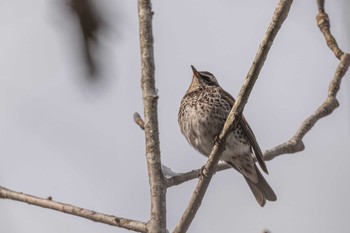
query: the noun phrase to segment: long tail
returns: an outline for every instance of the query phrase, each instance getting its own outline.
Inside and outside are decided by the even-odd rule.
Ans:
[[[266,200],[272,201],[276,201],[277,199],[277,197],[273,190],[262,175],[258,168],[254,164],[255,168],[255,169],[258,175],[258,181],[256,184],[254,183],[244,176],[244,177],[247,182],[257,201],[263,208],[264,204],[265,206]]]

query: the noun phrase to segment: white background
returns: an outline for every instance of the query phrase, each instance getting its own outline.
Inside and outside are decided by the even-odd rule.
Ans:
[[[100,39],[103,74],[101,82],[93,84],[86,82],[84,69],[79,60],[79,45],[76,41],[77,27],[70,19],[71,15],[64,13],[61,1],[47,1],[2,0],[0,4],[0,24],[1,32],[0,57],[0,186],[42,197],[52,196],[54,200],[118,216],[146,221],[149,217],[149,190],[145,159],[144,134],[132,120],[134,111],[143,112],[140,84],[140,59],[138,29],[137,0],[101,0],[102,9],[107,22],[105,37]],[[350,84],[348,73],[344,78],[338,97],[340,106],[331,116],[321,120],[304,139],[306,148],[302,153],[281,156],[267,163],[270,175],[266,177],[278,196],[277,202],[268,202],[263,209],[256,202],[244,180],[237,172],[227,171],[216,174],[189,232],[260,232],[265,228],[277,233],[312,232],[349,232],[350,186],[348,165],[350,152]],[[180,101],[191,81],[191,66],[214,73],[223,87],[235,97],[238,93],[274,11],[277,1],[227,1],[191,0],[155,1],[153,27],[155,40],[156,84],[159,91],[159,116],[162,162],[176,171],[183,172],[198,168],[206,161],[189,145],[181,134],[177,124],[177,114]],[[245,109],[245,114],[263,150],[273,147],[289,139],[301,124],[326,98],[328,85],[339,62],[328,48],[316,24],[315,18],[317,13],[316,1],[294,1],[288,18],[277,37]],[[0,200],[0,233],[123,232],[127,231],[76,217],[10,200]],[[333,33],[343,51],[350,51],[350,33],[349,0],[327,1],[326,9],[330,16]],[[167,224],[170,231],[174,228],[188,202],[196,181],[192,181],[167,191]]]

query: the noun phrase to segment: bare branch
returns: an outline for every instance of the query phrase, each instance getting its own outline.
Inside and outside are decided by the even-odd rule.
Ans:
[[[164,179],[161,168],[161,163],[159,143],[158,117],[157,114],[157,102],[158,98],[155,86],[155,72],[153,44],[152,23],[152,16],[153,14],[150,0],[139,0],[138,3],[139,27],[141,55],[142,73],[142,77],[141,81],[144,107],[144,116],[145,122],[144,126],[146,145],[146,153],[151,196],[151,217],[147,227],[150,232],[155,233],[157,232],[162,233],[166,233],[166,188]]]
[[[316,18],[318,27],[319,27],[324,36],[328,46],[333,52],[338,59],[341,59],[342,55],[344,54],[343,51],[339,48],[337,43],[330,31],[330,21],[327,13],[325,12],[324,7],[324,0],[317,0],[317,4],[318,6],[319,12]]]
[[[293,1],[291,0],[280,0],[275,10],[272,20],[266,33],[264,36],[257,53],[252,66],[247,75],[246,80],[242,87],[237,99],[231,110],[217,141],[215,143],[208,160],[202,171],[202,175],[193,193],[190,201],[180,221],[174,231],[174,233],[186,232],[190,225],[201,204],[203,198],[212,177],[214,173],[221,154],[224,149],[224,146],[226,142],[226,138],[230,131],[238,121],[255,83],[262,68],[275,37],[282,24],[287,17],[290,7]]]
[[[166,180],[166,185],[168,188],[174,186],[178,185],[190,180],[200,177],[201,168],[184,173],[176,173],[172,175],[168,178]],[[231,168],[230,166],[224,163],[219,163],[216,168],[215,172],[226,170]]]
[[[328,92],[328,96],[324,102],[316,111],[316,112],[306,119],[302,124],[294,136],[287,142],[280,145],[276,147],[265,151],[264,156],[264,160],[271,160],[276,157],[283,154],[290,153],[295,153],[304,149],[304,145],[302,140],[305,135],[315,124],[318,120],[332,113],[339,105],[336,96],[340,86],[342,77],[344,76],[347,71],[350,64],[350,54],[343,54],[340,62],[336,70],[334,77],[331,82],[329,88]]]
[[[138,114],[140,113],[135,112],[133,116],[134,120],[135,123],[140,126],[141,129],[144,130],[144,126],[145,124],[140,115]]]
[[[52,200],[52,196],[45,199],[22,193],[10,190],[0,186],[0,198],[14,200],[23,202],[37,206],[54,210],[73,215],[88,219],[93,221],[98,222],[131,230],[139,232],[147,232],[146,223],[134,220],[127,219],[118,217],[112,215],[108,215],[100,213],[94,211],[71,205],[58,202]]]

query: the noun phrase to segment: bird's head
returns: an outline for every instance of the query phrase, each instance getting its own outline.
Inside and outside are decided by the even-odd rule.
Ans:
[[[195,67],[193,66],[191,66],[193,73],[193,77],[192,82],[189,88],[188,92],[194,91],[196,90],[205,88],[210,87],[218,87],[219,85],[218,81],[217,80],[214,75],[209,72],[205,71],[197,71]]]

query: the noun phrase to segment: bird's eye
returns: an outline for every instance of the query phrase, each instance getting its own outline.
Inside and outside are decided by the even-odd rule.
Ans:
[[[203,75],[201,75],[202,80],[208,85],[211,86],[215,84],[215,82],[213,82],[210,78],[210,77]]]

